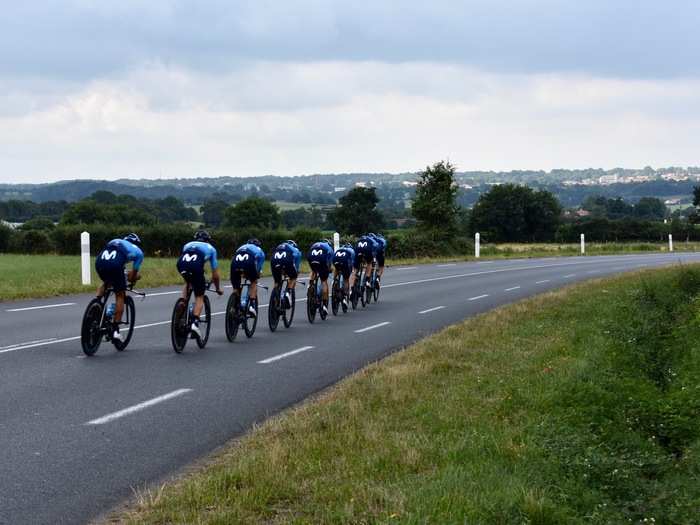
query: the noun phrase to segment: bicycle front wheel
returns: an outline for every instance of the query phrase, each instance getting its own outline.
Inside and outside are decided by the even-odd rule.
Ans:
[[[131,296],[126,296],[124,313],[126,320],[121,323],[127,330],[126,338],[122,341],[115,339],[111,340],[117,351],[122,351],[126,349],[132,337],[135,324],[135,305]]]
[[[307,316],[310,323],[314,323],[316,314],[317,307],[316,302],[317,299],[316,294],[316,287],[315,283],[310,283],[307,292]]]
[[[209,298],[205,295],[203,299],[204,302],[202,315],[200,315],[200,330],[202,333],[202,338],[196,338],[196,341],[199,348],[202,349],[206,346],[210,334],[211,322],[211,307]]]
[[[254,335],[256,329],[258,317],[258,308],[256,303],[255,308],[255,317],[251,316],[249,311],[249,307],[251,303],[251,299],[249,297],[243,314],[244,316],[244,330],[247,337],[250,338]]]
[[[270,331],[273,332],[277,329],[280,317],[280,292],[281,286],[275,286],[272,291],[270,295],[270,300],[268,308],[268,320]]]
[[[230,342],[234,342],[240,324],[239,315],[240,291],[234,291],[229,298],[226,309],[225,320],[225,329],[227,338]]]
[[[341,292],[339,279],[336,277],[333,281],[331,303],[333,316],[337,316],[341,300]]]
[[[295,289],[289,290],[291,298],[291,303],[289,308],[283,310],[283,321],[286,329],[291,326],[295,311]]]
[[[84,314],[81,327],[81,343],[84,353],[89,356],[95,355],[100,345],[102,337],[102,332],[100,324],[103,308],[102,301],[98,298],[94,298],[88,305]]]

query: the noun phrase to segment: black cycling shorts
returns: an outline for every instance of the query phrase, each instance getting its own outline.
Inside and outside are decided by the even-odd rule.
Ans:
[[[352,272],[352,266],[347,259],[343,261],[334,262],[334,266],[337,272],[343,275],[343,277],[345,280],[349,279]]]
[[[206,281],[203,261],[197,260],[188,261],[186,256],[191,254],[184,254],[177,260],[177,267],[178,271],[186,282],[192,287],[195,296],[199,297],[205,294],[206,288]],[[201,260],[201,257],[196,258]]]
[[[277,285],[281,282],[285,275],[290,279],[296,279],[298,276],[298,272],[295,266],[293,254],[291,250],[276,250],[271,257],[271,270],[274,281]]]
[[[126,290],[127,286],[127,281],[125,273],[126,257],[120,252],[112,248],[105,248],[96,259],[95,267],[98,274],[106,286],[111,286],[115,292],[122,292]]]
[[[371,251],[365,252],[365,251],[356,252],[355,260],[352,267],[358,271],[362,262],[363,262],[367,265],[371,265],[373,260],[372,256]]]
[[[378,251],[376,257],[378,266],[380,267],[384,267],[385,263],[385,252],[382,248],[382,250]]]
[[[254,254],[251,252],[242,251],[235,254],[231,262],[230,273],[231,282],[234,289],[237,289],[241,287],[241,275],[251,282],[257,281],[261,274],[258,272]],[[238,257],[248,255],[248,258]]]
[[[327,257],[325,254],[320,256],[312,256],[307,259],[312,270],[316,272],[321,279],[325,281],[328,277],[330,273],[330,269],[328,265]]]

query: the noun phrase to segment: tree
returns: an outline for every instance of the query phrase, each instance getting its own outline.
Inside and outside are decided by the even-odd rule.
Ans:
[[[203,220],[206,226],[214,228],[219,227],[224,222],[225,216],[225,212],[229,205],[225,200],[219,199],[211,199],[204,202],[201,209]]]
[[[277,229],[280,224],[280,216],[279,209],[274,204],[267,200],[259,197],[249,197],[230,207],[225,210],[225,224],[227,227],[240,228],[252,228]]]
[[[459,208],[456,203],[457,189],[454,178],[455,167],[447,161],[441,161],[431,166],[427,167],[425,171],[421,173],[416,190],[411,209],[413,215],[417,220],[418,229],[429,231],[435,236],[446,238],[453,237],[457,233]]]
[[[505,184],[494,187],[486,193],[482,194],[472,210],[470,224],[472,231],[479,232],[490,242],[512,242],[545,241],[552,240],[560,219],[562,209],[553,194],[545,190],[536,191],[529,187],[511,184]]]
[[[328,222],[338,231],[344,234],[359,235],[372,231],[381,230],[385,225],[383,214],[376,208],[379,201],[375,188],[368,188],[356,187],[339,199],[339,205],[328,214]]]
[[[639,218],[650,220],[661,220],[665,218],[667,214],[667,209],[663,201],[657,198],[647,197],[642,197],[634,207],[634,215]]]
[[[698,206],[700,206],[700,186],[695,186],[693,189],[693,205],[697,207]]]

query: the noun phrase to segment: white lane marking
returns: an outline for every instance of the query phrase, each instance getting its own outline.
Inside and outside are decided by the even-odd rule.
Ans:
[[[399,271],[410,270],[414,270],[418,268],[416,267],[399,267],[401,268],[396,268],[393,270]]]
[[[0,349],[0,354],[4,353],[33,348],[46,345],[78,340],[80,339],[80,335],[75,337],[72,337],[60,339],[55,339],[55,338],[43,340],[38,340],[37,342],[33,342],[21,343],[15,346],[5,347],[4,349]]]
[[[0,351],[5,350],[16,349],[17,347],[22,346],[41,343],[46,343],[54,341],[57,338],[47,338],[43,339],[35,340],[23,343],[17,343],[10,345],[2,347],[0,347]]]
[[[192,391],[190,388],[182,388],[146,401],[126,408],[106,415],[99,418],[88,421],[83,425],[100,425],[105,424],[125,416],[135,413],[144,409],[171,399],[183,395]]]
[[[563,278],[571,278],[575,276],[577,274],[570,274],[563,276]]]
[[[181,290],[177,290],[173,291],[162,292],[152,293],[147,293],[146,297],[151,297],[158,296],[175,294],[182,293]]]
[[[436,266],[439,268],[440,268],[456,266],[456,263],[448,263],[446,264],[440,264]]]
[[[496,261],[480,261],[475,264],[491,264],[495,262]]]
[[[519,286],[515,286],[510,288],[505,289],[504,291],[511,291],[516,290],[521,288],[521,286],[517,285]]]
[[[489,297],[489,295],[487,294],[483,294],[481,295],[469,298],[468,301],[475,301],[484,298]]]
[[[70,303],[66,303],[54,304],[38,306],[19,308],[7,309],[6,312],[20,312],[34,310],[53,308],[70,306],[74,306],[76,303],[72,302]]]
[[[541,284],[546,283],[551,281],[548,279],[546,280],[536,281],[535,284]]]
[[[361,333],[375,329],[381,327],[391,324],[390,322],[384,322],[373,325],[360,329],[353,331],[356,333]]]
[[[281,354],[256,362],[259,364],[268,364],[287,357],[316,348],[313,346],[305,346],[282,354]]]
[[[417,312],[420,314],[424,314],[428,313],[442,309],[446,308],[446,306],[438,306],[424,310]]]
[[[595,274],[600,272],[600,270],[589,270],[591,271],[587,271],[586,273],[591,274]]]

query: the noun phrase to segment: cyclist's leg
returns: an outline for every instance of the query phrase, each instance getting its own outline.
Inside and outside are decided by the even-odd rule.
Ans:
[[[385,264],[385,253],[383,250],[377,253],[377,263],[378,267],[377,274],[378,279],[380,280],[382,275],[383,275]]]
[[[115,312],[113,318],[113,322],[116,327],[121,321],[124,309],[125,299],[126,294],[124,290],[118,291],[115,290],[115,295],[116,303]]]

